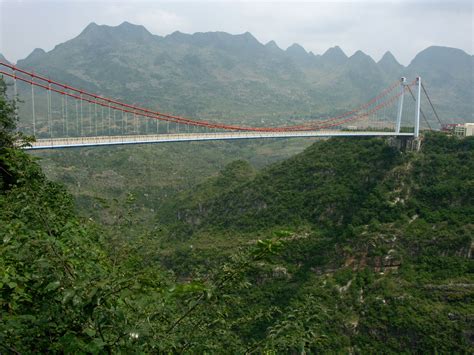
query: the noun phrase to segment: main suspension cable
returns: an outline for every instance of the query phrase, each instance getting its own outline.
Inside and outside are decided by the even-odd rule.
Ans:
[[[300,125],[277,127],[251,127],[231,125],[201,121],[191,120],[183,117],[170,115],[153,111],[119,102],[119,101],[106,98],[77,89],[67,85],[56,82],[33,73],[31,73],[8,64],[0,62],[0,64],[13,70],[17,70],[24,74],[30,74],[31,76],[40,80],[47,80],[48,82],[67,90],[76,92],[80,94],[79,98],[82,106],[82,101],[93,103],[110,108],[123,110],[122,107],[129,109],[123,112],[128,112],[151,118],[158,119],[170,122],[181,123],[212,128],[220,128],[230,130],[259,131],[284,131],[305,130],[317,128],[321,128],[323,124],[335,121],[342,118],[353,115],[358,117],[358,113],[362,110],[367,109],[375,102],[382,97],[387,95],[398,85],[398,81],[385,90],[379,95],[358,109],[347,112],[339,116],[328,119],[324,121],[313,122]],[[79,96],[70,93],[58,90],[53,88],[52,90],[76,98]],[[1,74],[12,76],[11,74],[0,71]],[[83,95],[94,98],[94,100],[84,98]],[[42,87],[43,85],[35,83],[33,84]],[[18,77],[19,80],[27,81],[19,77]],[[111,107],[112,103],[120,107],[115,106]],[[148,113],[143,115],[141,112]]]
[[[422,109],[420,107],[420,112],[422,116],[424,119],[424,120],[429,128],[429,130],[433,130],[426,117]],[[408,89],[411,95],[411,96],[416,103],[416,99],[409,85],[408,88]]]
[[[441,127],[443,125],[442,121],[441,121],[435,108],[431,100],[423,83],[423,81],[421,85],[426,97],[427,97],[429,103]]]

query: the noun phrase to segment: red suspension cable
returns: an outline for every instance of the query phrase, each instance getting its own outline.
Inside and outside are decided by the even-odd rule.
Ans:
[[[188,119],[184,117],[167,114],[124,103],[66,85],[37,74],[18,68],[15,66],[0,61],[0,66],[4,66],[13,70],[13,75],[4,71],[0,71],[0,74],[40,87],[44,89],[53,91],[62,95],[66,95],[75,99],[81,100],[104,107],[108,107],[126,113],[130,113],[145,117],[172,122],[179,124],[185,124],[197,126],[230,130],[249,131],[277,132],[320,129],[337,126],[369,115],[368,114],[358,115],[356,114],[363,110],[368,109],[371,105],[389,94],[399,85],[398,81],[393,84],[368,102],[358,108],[335,117],[320,121],[291,126],[273,127],[254,127],[233,125]],[[30,76],[32,80],[26,79],[16,75],[16,71]],[[54,85],[61,88],[78,93],[79,95],[49,86]],[[33,78],[49,83],[48,86],[42,84],[34,81]],[[379,109],[386,106],[377,105],[375,109],[367,112],[375,112]],[[388,102],[392,103],[400,94],[392,98]],[[341,121],[337,121],[344,117],[349,117]]]

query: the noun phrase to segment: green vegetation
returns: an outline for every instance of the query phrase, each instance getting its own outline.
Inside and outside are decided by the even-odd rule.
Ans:
[[[202,209],[206,212],[198,214],[202,224],[210,223],[224,229],[233,228],[246,231],[254,231],[264,227],[285,226],[297,226],[303,224],[325,225],[332,229],[341,226],[345,226],[351,222],[358,210],[355,206],[361,206],[370,197],[373,190],[383,176],[397,164],[399,157],[395,149],[388,147],[383,140],[355,140],[333,139],[312,146],[303,153],[273,166],[258,174],[255,179],[249,179],[227,193],[220,193],[218,197],[202,204]],[[183,201],[179,200],[176,206],[184,206]],[[186,210],[180,214],[186,218]],[[183,200],[193,201],[188,196]]]
[[[471,304],[474,293],[472,251],[474,206],[472,178],[474,170],[474,138],[460,139],[435,133],[426,135],[421,153],[400,152],[389,146],[383,139],[331,140],[316,143],[299,155],[255,173],[241,162],[230,165],[221,175],[171,200],[163,209],[173,212],[159,214],[159,222],[173,226],[165,233],[171,236],[164,245],[169,248],[182,244],[178,254],[167,256],[165,265],[184,275],[191,275],[232,251],[225,248],[245,244],[259,236],[272,236],[285,243],[285,247],[271,265],[260,266],[252,276],[256,287],[247,294],[253,309],[279,308],[269,321],[261,323],[250,332],[258,339],[264,338],[267,345],[281,353],[297,351],[323,352],[352,350],[362,352],[403,352],[410,349],[422,352],[468,352],[472,350],[471,333],[474,308]],[[225,183],[231,174],[235,174],[234,184]]]
[[[7,99],[2,85],[0,107],[0,351],[8,353],[65,352],[190,353],[472,353],[474,266],[471,256],[474,224],[474,138],[459,139],[438,134],[426,134],[421,153],[398,152],[382,139],[334,139],[317,142],[295,157],[266,166],[239,160],[227,164],[219,173],[205,181],[203,172],[193,180],[173,185],[157,177],[156,185],[173,192],[161,195],[159,205],[127,190],[128,183],[106,191],[106,198],[100,199],[100,190],[90,194],[97,204],[109,211],[108,219],[92,219],[98,210],[88,211],[78,197],[80,215],[76,212],[72,195],[64,187],[47,179],[35,158],[16,147],[28,143],[28,138],[15,134],[14,107]],[[76,175],[79,166],[95,153],[73,152],[77,166],[63,153],[64,165],[53,165],[49,156],[45,165],[58,180],[66,177],[67,163]],[[155,218],[144,223],[139,211],[147,202],[155,211]]]

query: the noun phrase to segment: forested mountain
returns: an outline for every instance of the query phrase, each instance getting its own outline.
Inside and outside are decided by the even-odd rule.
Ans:
[[[231,164],[218,176],[175,198],[164,210],[177,211],[170,215],[161,214],[162,222],[189,226],[188,232],[206,230],[245,232],[254,232],[270,228],[307,226],[333,231],[372,223],[390,223],[403,218],[425,219],[431,223],[449,223],[450,227],[469,225],[474,200],[471,194],[474,165],[473,139],[458,140],[440,135],[428,134],[421,154],[400,153],[383,139],[332,139],[314,144],[301,153],[256,173],[248,163],[242,161]]]
[[[186,275],[191,275],[211,264],[221,255],[231,254],[236,245],[245,245],[258,238],[271,236],[283,244],[283,251],[268,264],[255,267],[252,277],[258,289],[251,287],[246,295],[260,312],[277,304],[282,312],[274,323],[261,320],[249,334],[266,338],[278,352],[284,353],[303,349],[309,352],[339,351],[382,352],[401,352],[406,351],[437,352],[466,351],[473,348],[472,331],[473,261],[472,257],[474,205],[472,179],[474,168],[474,138],[461,140],[437,134],[426,135],[421,153],[399,152],[382,139],[331,140],[316,143],[300,154],[258,172],[244,161],[236,161],[225,168],[219,176],[181,195],[158,211],[159,225],[166,225],[166,245],[181,243],[178,254],[164,257],[165,265]],[[463,343],[464,349],[453,350]]]
[[[431,47],[419,53],[407,67],[400,65],[391,53],[387,52],[378,63],[359,50],[349,58],[339,47],[330,48],[324,55],[316,55],[295,44],[285,50],[281,49],[272,41],[264,45],[249,33],[239,35],[217,32],[187,34],[176,32],[163,37],[151,34],[143,27],[125,22],[117,27],[101,26],[91,23],[78,37],[58,45],[48,53],[36,48],[27,58],[18,62],[19,67],[29,68],[74,85],[131,102],[143,103],[152,107],[180,114],[226,121],[243,121],[288,122],[292,114],[302,118],[327,114],[350,108],[367,100],[388,84],[393,82],[403,75],[411,78],[421,74],[429,88],[443,118],[447,120],[472,120],[474,96],[473,57],[458,49],[439,47]]]

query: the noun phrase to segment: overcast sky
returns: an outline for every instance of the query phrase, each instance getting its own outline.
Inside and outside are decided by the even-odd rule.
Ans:
[[[328,48],[338,44],[349,56],[359,48],[377,60],[389,49],[401,63],[408,64],[419,51],[431,45],[440,45],[460,48],[472,55],[474,46],[473,11],[473,0],[456,0],[434,1],[403,0],[381,1],[372,0],[358,1],[309,1],[305,2],[291,1],[267,2],[245,1],[176,1],[171,2],[138,0],[121,1],[101,0],[92,1],[74,0],[47,1],[35,0],[0,0],[0,52],[12,62],[25,57],[36,47],[49,51],[56,45],[77,36],[88,23],[93,22],[100,24],[117,25],[125,21],[144,25],[152,34],[165,35],[177,30],[188,33],[211,31],[224,31],[235,34],[250,31],[262,44],[274,39],[283,49],[296,42],[316,54],[322,54]]]

